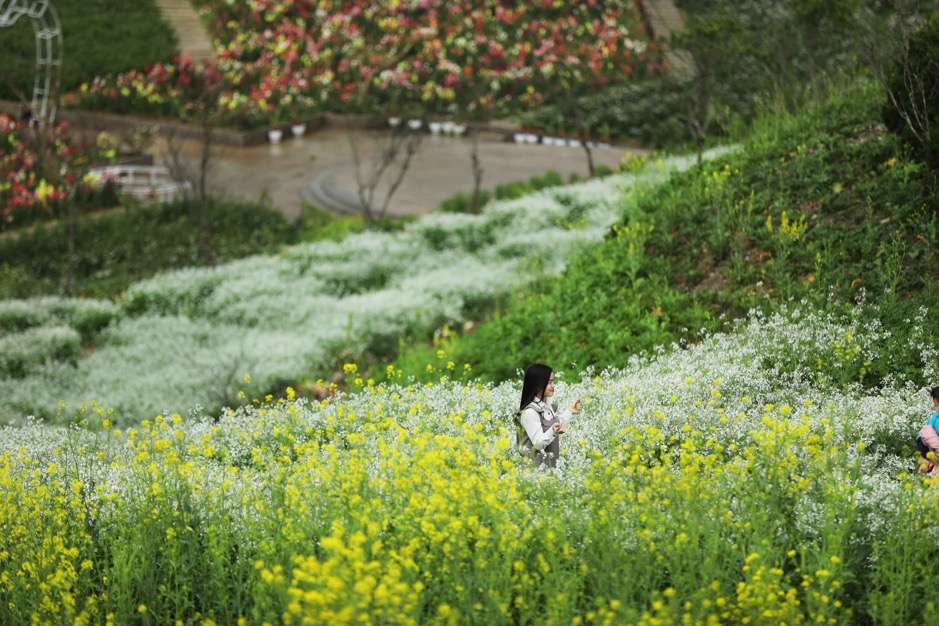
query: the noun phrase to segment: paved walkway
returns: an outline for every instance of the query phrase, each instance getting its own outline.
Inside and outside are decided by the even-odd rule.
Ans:
[[[192,4],[189,0],[155,0],[166,21],[175,31],[179,41],[180,55],[196,61],[202,61],[214,58],[214,48],[207,32]]]
[[[642,0],[643,10],[649,22],[653,38],[659,41],[667,43],[674,33],[681,31],[684,27],[684,19],[682,14],[675,5],[673,0]],[[670,70],[687,75],[693,72],[693,63],[687,53],[668,50],[667,54]]]
[[[253,200],[268,196],[273,206],[289,217],[298,217],[304,201],[335,212],[356,212],[358,188],[349,134],[362,131],[328,127],[297,138],[287,136],[281,143],[249,147],[213,146],[208,179],[211,192],[230,197]],[[389,204],[389,215],[416,215],[432,211],[444,200],[459,192],[472,192],[471,143],[470,139],[427,134],[402,183]],[[499,184],[519,181],[554,170],[566,178],[572,173],[587,177],[586,155],[582,148],[537,145],[519,145],[494,135],[484,136],[479,143],[479,155],[484,172],[482,186],[490,190]],[[629,155],[643,152],[627,148],[594,148],[594,163],[613,168]],[[381,132],[372,131],[366,135],[358,135],[363,164],[366,169],[374,165]],[[194,141],[181,144],[180,151],[192,169],[196,163],[199,147]],[[166,146],[158,143],[153,151],[158,164],[165,159]],[[378,197],[388,189],[386,185],[378,190]]]

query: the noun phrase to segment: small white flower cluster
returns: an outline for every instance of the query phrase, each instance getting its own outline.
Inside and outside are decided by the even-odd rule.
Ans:
[[[824,504],[834,498],[849,498],[870,537],[853,537],[851,541],[865,541],[891,531],[891,521],[924,491],[902,476],[913,465],[912,441],[930,406],[927,390],[908,385],[867,391],[859,387],[842,388],[812,376],[812,361],[804,358],[782,373],[772,358],[784,337],[801,346],[810,341],[837,342],[852,328],[861,344],[869,343],[865,328],[801,308],[765,317],[756,315],[693,346],[635,359],[628,368],[585,373],[575,380],[559,372],[555,399],[563,408],[580,396],[584,411],[571,421],[563,438],[558,481],[544,481],[538,472],[514,474],[535,500],[563,487],[567,498],[560,500],[561,515],[577,520],[576,494],[594,481],[598,457],[605,464],[625,464],[633,451],[625,449],[637,434],[660,433],[666,461],[685,443],[697,440],[699,454],[723,448],[727,463],[747,463],[744,449],[771,457],[753,465],[752,471],[765,471],[784,457],[800,459],[809,454],[806,437],[784,436],[768,441],[766,433],[804,427],[824,449],[813,454],[837,454],[848,463],[855,458],[858,467],[834,467],[831,475],[792,476],[791,516],[765,532],[813,534],[815,529],[840,525]],[[314,403],[303,399],[249,407],[183,421],[167,432],[198,473],[196,494],[208,515],[226,514],[248,541],[258,510],[245,503],[269,501],[270,485],[284,480],[284,464],[310,467],[317,459],[289,457],[301,449],[344,457],[343,448],[356,448],[356,458],[371,459],[368,472],[378,482],[383,460],[391,448],[405,454],[429,440],[461,439],[469,431],[483,435],[479,459],[505,458],[524,463],[512,449],[515,435],[514,412],[518,409],[521,373],[518,380],[498,385],[446,381],[422,385],[413,382],[375,386]],[[133,501],[146,486],[128,474],[133,448],[118,436],[108,446],[100,442],[100,433],[32,425],[0,430],[0,452],[25,450],[37,467],[63,463],[63,455],[80,445],[105,450],[104,459],[121,458],[121,462],[92,463],[82,471],[96,474],[88,480],[120,493],[119,501]],[[166,332],[158,324],[188,327],[183,344],[206,339],[214,326],[185,320],[141,318],[137,323],[155,326],[127,330],[128,336]],[[610,539],[625,546],[636,540],[627,502],[610,503],[609,515],[618,521]],[[748,482],[728,484],[727,509],[734,515],[747,515],[735,509]],[[328,512],[328,496],[317,492],[309,506],[322,507]],[[111,338],[117,345],[125,338],[116,331]],[[895,452],[905,448],[911,454],[909,459]],[[440,454],[453,453],[441,443]],[[673,472],[682,472],[675,457]]]
[[[601,239],[624,209],[622,189],[661,182],[674,170],[691,166],[689,158],[656,161],[638,172],[542,191],[521,199],[493,203],[479,216],[441,214],[426,216],[401,233],[369,232],[351,235],[341,242],[300,243],[277,255],[248,257],[219,267],[172,271],[132,286],[119,305],[85,300],[60,302],[59,309],[71,307],[73,317],[84,311],[100,311],[116,319],[96,340],[96,351],[72,365],[57,361],[42,362],[15,379],[0,374],[0,421],[18,421],[32,413],[52,420],[60,411],[60,400],[74,408],[92,400],[115,410],[117,423],[137,422],[166,409],[181,413],[198,404],[214,409],[235,403],[238,390],[259,393],[311,371],[324,371],[326,356],[338,350],[352,355],[379,345],[395,345],[399,336],[428,334],[444,323],[461,323],[479,305],[542,276],[561,272],[578,247]],[[36,309],[55,310],[45,301],[17,301],[0,305],[0,321]],[[253,384],[245,388],[239,381],[249,373]]]
[[[73,362],[77,360],[82,351],[81,337],[77,331],[67,326],[40,326],[17,333],[5,336],[0,335],[0,376],[11,379],[21,378],[27,376],[41,368],[48,361]]]
[[[40,326],[67,326],[75,329],[80,333],[92,333],[107,325],[120,311],[113,302],[107,300],[77,299],[52,296],[47,296],[25,300],[0,300],[0,337]]]

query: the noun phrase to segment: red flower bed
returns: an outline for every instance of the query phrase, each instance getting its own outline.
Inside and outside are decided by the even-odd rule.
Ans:
[[[90,202],[101,183],[81,174],[91,166],[112,161],[116,153],[102,136],[88,140],[71,133],[67,124],[61,123],[45,132],[5,114],[0,114],[0,231],[62,216],[69,196],[86,210],[95,204]]]
[[[635,0],[582,0],[562,3],[550,0],[522,3],[506,0],[391,0],[381,3],[355,1],[255,0],[250,3],[231,3],[226,0],[201,0],[201,10],[209,16],[218,45],[214,64],[198,67],[187,61],[99,79],[82,87],[77,97],[82,106],[114,111],[180,115],[195,101],[209,107],[216,123],[245,127],[284,123],[322,110],[367,112],[401,110],[412,115],[446,115],[468,117],[514,111],[558,97],[559,85],[575,92],[625,80],[659,67],[661,61],[646,35]],[[215,91],[202,88],[207,72],[218,80]]]

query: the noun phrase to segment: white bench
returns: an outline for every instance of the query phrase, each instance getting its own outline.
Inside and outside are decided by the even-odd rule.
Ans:
[[[163,166],[120,165],[93,168],[88,172],[93,176],[114,181],[121,193],[127,195],[143,202],[167,202],[183,196],[192,190],[192,185],[187,181],[177,181],[172,179],[167,168]]]

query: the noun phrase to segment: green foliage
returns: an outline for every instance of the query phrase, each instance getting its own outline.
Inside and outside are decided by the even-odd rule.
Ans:
[[[87,344],[117,316],[117,306],[106,301],[51,297],[33,299],[29,301],[19,300],[0,300],[0,337],[42,327],[67,327],[77,332],[83,343]]]
[[[521,197],[542,189],[564,185],[564,179],[557,172],[552,170],[541,176],[534,176],[525,182],[508,183],[496,186],[495,195],[497,199],[512,199]]]
[[[891,95],[884,109],[884,122],[891,131],[899,133],[915,150],[917,157],[926,162],[934,172],[939,173],[939,133],[935,129],[939,123],[939,15],[923,22],[910,37],[907,43],[895,57],[886,80],[887,89]]]
[[[474,368],[468,363],[454,361],[451,354],[451,345],[457,334],[452,331],[448,325],[445,325],[435,333],[430,342],[426,343],[416,341],[414,337],[400,338],[397,348],[397,357],[393,364],[387,364],[382,370],[377,364],[369,375],[377,382],[435,384],[443,378],[453,381],[468,381],[475,378]]]
[[[110,75],[133,69],[139,69],[156,62],[167,62],[179,54],[175,32],[164,21],[155,0],[142,0],[130,3],[117,2],[113,0],[56,0],[52,3],[59,16],[64,39],[61,78],[62,90],[73,89],[97,76]],[[33,80],[36,69],[36,46],[35,33],[28,17],[23,16],[12,26],[0,30],[0,56],[4,64],[4,79],[0,84],[0,98],[15,99],[18,91],[28,98],[32,96]]]
[[[663,80],[662,76],[637,80],[614,87],[585,102],[584,114],[592,117],[591,127],[601,129],[601,134],[611,138],[628,138],[636,140],[646,147],[662,148],[679,146],[690,138],[686,117],[687,94],[673,81]]]
[[[135,206],[83,217],[76,222],[76,255],[75,266],[79,293],[93,297],[116,296],[132,283],[168,269],[200,265],[199,233],[193,222],[186,202],[179,201],[165,205]],[[0,256],[6,260],[0,268],[0,297],[17,298],[60,293],[68,262],[67,245],[67,224],[54,222],[0,238]],[[210,243],[216,261],[221,262],[276,249],[279,245],[296,242],[299,232],[288,220],[270,208],[212,199],[208,212]]]
[[[557,171],[551,170],[542,175],[534,175],[526,181],[518,181],[496,185],[494,191],[480,190],[479,207],[483,207],[493,198],[497,200],[516,199],[540,190],[579,182],[579,177],[575,172],[571,174],[566,182]],[[463,192],[458,192],[449,198],[442,201],[436,210],[447,213],[469,213],[471,196]],[[609,167],[602,165],[596,167],[595,175],[600,179],[613,173]]]
[[[348,215],[338,216],[306,202],[302,208],[301,215],[296,227],[299,241],[309,242],[323,240],[340,241],[351,233],[362,232],[366,226],[361,217]],[[386,223],[380,222],[379,227]]]
[[[897,320],[896,333],[882,335],[878,349],[887,356],[872,362],[849,350],[818,361],[819,375],[834,385],[877,385],[888,379],[915,380],[922,370],[922,357],[915,345],[939,342],[939,320],[924,318],[919,308],[936,300],[938,219],[928,208],[937,203],[928,168],[907,153],[897,138],[876,123],[884,97],[874,84],[865,82],[795,118],[777,111],[760,119],[742,149],[713,162],[704,162],[650,192],[638,192],[623,202],[624,217],[604,243],[572,259],[564,275],[539,292],[526,293],[506,304],[489,322],[451,342],[448,352],[452,361],[472,364],[475,375],[498,381],[515,376],[517,369],[533,361],[549,362],[559,369],[628,365],[631,355],[696,340],[700,331],[720,330],[724,319],[743,317],[751,309],[771,310],[778,305],[802,299],[840,316],[850,315],[854,302],[870,302],[878,315]]]
[[[548,362],[561,369],[581,370],[589,366],[624,365],[630,355],[662,346],[681,339],[694,340],[700,330],[716,330],[716,315],[698,295],[673,289],[663,275],[651,273],[646,269],[645,247],[653,230],[648,222],[634,221],[615,229],[614,237],[573,259],[563,277],[549,285],[544,292],[524,294],[493,319],[453,343],[450,351],[454,362],[471,364],[474,372],[486,379],[503,380],[513,377],[519,367],[531,362]]]
[[[0,336],[0,375],[10,378],[18,379],[40,368],[45,364],[52,361],[58,362],[75,363],[82,352],[81,338],[78,332],[71,328],[59,326],[32,328],[16,335]]]
[[[191,207],[183,201],[159,206],[137,206],[79,215],[76,228],[76,266],[79,295],[96,296],[117,296],[132,283],[162,271],[203,264],[197,229],[193,221]],[[347,235],[370,227],[385,231],[399,230],[415,218],[385,218],[369,226],[357,215],[337,215],[306,203],[296,224],[292,223],[264,203],[257,205],[212,199],[208,211],[211,249],[216,263],[275,250],[281,245],[322,240],[340,241]],[[49,222],[28,230],[13,231],[0,240],[0,298],[21,298],[61,293],[67,266],[67,225],[63,222]],[[499,185],[495,193],[499,198],[516,198],[537,190],[566,184],[561,176],[553,171],[524,181]],[[458,193],[442,203],[438,210],[460,212],[468,210],[468,195]],[[474,246],[474,238],[488,238],[489,232],[466,232],[461,234],[462,245]],[[611,174],[608,168],[598,168],[598,176]],[[483,202],[488,201],[489,192],[483,192]]]
[[[871,13],[882,10],[878,2],[865,0],[836,0],[829,2],[801,1],[775,2],[771,0],[682,0],[677,5],[686,11],[686,27],[672,40],[672,46],[689,54],[695,71],[707,75],[705,83],[700,85],[724,105],[735,106],[735,98],[740,97],[741,113],[758,100],[773,94],[782,94],[791,110],[796,110],[806,89],[829,77],[857,67],[857,56],[862,44],[861,38],[862,8]]]
[[[864,43],[862,36],[866,19],[885,21],[882,4],[873,0],[839,0],[835,2],[748,0],[743,2],[726,0],[679,0],[678,5],[684,17],[684,28],[661,43],[676,54],[670,72],[611,87],[579,102],[578,114],[586,119],[585,125],[606,136],[635,138],[648,147],[675,148],[694,141],[702,145],[710,138],[725,136],[734,124],[751,122],[763,102],[781,98],[790,113],[812,103],[827,81],[842,74],[855,75]],[[558,119],[557,109],[547,108],[536,117],[536,126],[549,127]]]
[[[436,210],[446,213],[470,213],[471,194],[461,192],[457,192],[456,194],[442,201]],[[491,197],[491,193],[487,190],[481,189],[479,193],[478,204],[479,208],[488,203]]]

